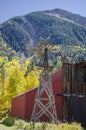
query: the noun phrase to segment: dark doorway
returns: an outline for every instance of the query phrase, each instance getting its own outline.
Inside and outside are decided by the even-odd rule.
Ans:
[[[72,121],[76,121],[82,123],[82,125],[86,127],[86,97],[73,97],[71,98],[70,99],[70,118]]]

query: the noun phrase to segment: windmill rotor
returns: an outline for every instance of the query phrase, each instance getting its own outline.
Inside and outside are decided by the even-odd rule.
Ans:
[[[48,42],[48,39],[44,39],[46,40],[42,39],[41,42],[36,46],[38,47],[34,47],[31,45],[27,47],[27,52],[31,54],[28,55],[38,58],[36,59],[39,59],[40,63],[39,67],[41,68],[42,66],[44,69],[45,71],[45,69],[50,71],[54,66],[50,66],[49,64],[49,60],[51,60],[54,56],[56,52],[56,50],[55,46]]]

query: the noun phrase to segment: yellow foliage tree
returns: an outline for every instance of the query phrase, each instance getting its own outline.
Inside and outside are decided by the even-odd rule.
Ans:
[[[31,89],[39,86],[39,81],[37,75],[35,71],[32,71],[27,75],[26,80],[26,84],[25,88],[26,90],[30,90]]]
[[[11,105],[11,101],[13,97],[22,93],[33,88],[38,86],[39,84],[38,76],[39,72],[37,71],[32,71],[28,72],[27,76],[25,78],[25,73],[27,69],[28,64],[30,64],[30,60],[28,60],[21,65],[20,60],[14,59],[11,61],[7,61],[6,58],[4,58],[0,57],[0,67],[2,64],[4,60],[5,65],[4,63],[4,65],[2,69],[1,67],[0,76],[0,115],[4,115],[6,114],[8,110],[10,110]],[[3,93],[3,97],[2,95]]]

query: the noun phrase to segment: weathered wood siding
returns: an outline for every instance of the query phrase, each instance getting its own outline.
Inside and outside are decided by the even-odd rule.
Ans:
[[[86,61],[82,61],[82,62],[71,64],[67,63],[63,63],[62,70],[62,82],[63,94],[65,93],[66,96],[63,96],[63,119],[69,120],[70,116],[69,116],[71,111],[70,106],[70,99],[74,97],[74,96],[79,97],[81,95],[86,95]],[[86,100],[84,100],[86,98],[82,98],[84,101],[85,104],[86,102]]]

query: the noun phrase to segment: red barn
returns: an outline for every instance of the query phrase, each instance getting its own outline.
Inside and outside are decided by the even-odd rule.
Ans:
[[[12,102],[11,115],[17,117],[28,120],[30,121],[31,119],[32,112],[33,110],[34,102],[37,90],[37,88],[35,88],[31,90],[26,92],[26,93],[23,94],[15,97],[12,99]],[[62,72],[60,69],[59,71],[53,74],[52,75],[52,86],[55,99],[56,108],[57,112],[58,119],[61,120],[62,120],[62,110],[63,112],[62,107],[62,98],[61,96],[57,96],[57,94],[62,93]],[[42,120],[45,121],[45,119]]]

